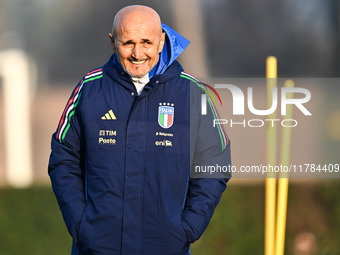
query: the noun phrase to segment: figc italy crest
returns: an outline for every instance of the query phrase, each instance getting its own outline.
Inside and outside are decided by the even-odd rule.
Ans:
[[[158,121],[159,125],[163,128],[169,128],[173,125],[174,119],[174,105],[169,103],[160,103],[159,109],[158,112]]]

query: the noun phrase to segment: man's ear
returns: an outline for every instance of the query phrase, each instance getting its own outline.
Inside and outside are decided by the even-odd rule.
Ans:
[[[161,53],[163,49],[165,42],[165,36],[166,36],[165,32],[162,32],[162,33],[159,46],[159,53]]]
[[[114,53],[116,53],[117,50],[116,49],[115,41],[114,37],[110,32],[109,34],[110,42]]]

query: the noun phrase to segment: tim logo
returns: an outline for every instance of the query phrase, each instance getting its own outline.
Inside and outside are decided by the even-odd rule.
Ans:
[[[158,111],[158,122],[161,127],[166,129],[171,127],[173,125],[174,119],[174,105],[169,103],[162,103],[164,104],[160,104]]]

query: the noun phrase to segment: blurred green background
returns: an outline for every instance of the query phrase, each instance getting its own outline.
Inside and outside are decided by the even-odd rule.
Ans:
[[[0,255],[30,254],[35,255],[51,255],[70,254],[71,240],[63,221],[51,188],[47,186],[35,186],[28,189],[14,189],[4,188],[0,189]],[[221,200],[210,224],[201,238],[192,245],[192,255],[217,255],[264,254],[264,184],[235,184],[231,181]],[[308,254],[332,255],[339,254],[340,227],[340,186],[338,181],[329,181],[325,180],[321,182],[301,181],[290,184],[287,220],[287,227],[286,254],[295,254],[294,249],[296,238],[300,233],[308,232],[314,236],[316,242],[315,253]]]

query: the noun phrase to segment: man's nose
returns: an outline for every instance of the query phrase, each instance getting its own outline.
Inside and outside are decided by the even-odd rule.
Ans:
[[[143,56],[143,49],[141,45],[137,44],[136,43],[132,51],[132,56],[136,59],[141,59]]]

